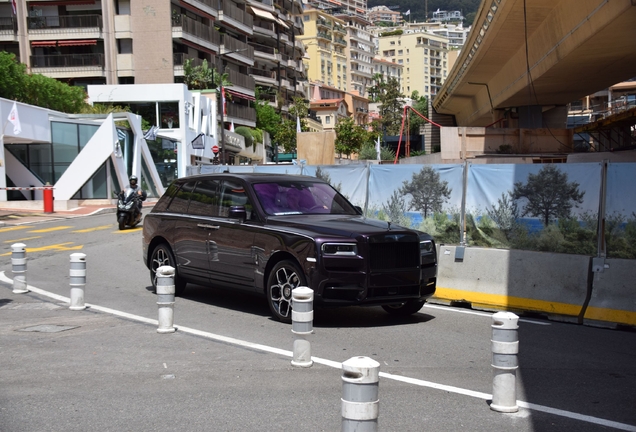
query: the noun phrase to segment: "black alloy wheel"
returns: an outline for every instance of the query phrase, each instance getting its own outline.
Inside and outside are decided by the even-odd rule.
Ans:
[[[270,309],[274,318],[285,323],[291,323],[292,309],[292,290],[301,286],[306,286],[305,277],[303,273],[300,269],[294,262],[287,260],[283,260],[275,265],[269,273],[267,281],[267,298]]]
[[[154,248],[151,256],[150,275],[153,287],[154,287],[156,293],[157,281],[157,277],[156,272],[159,267],[164,266],[169,266],[175,269],[174,283],[175,285],[175,295],[179,296],[184,293],[186,286],[186,282],[179,277],[176,264],[176,261],[170,248],[166,243],[161,243]]]

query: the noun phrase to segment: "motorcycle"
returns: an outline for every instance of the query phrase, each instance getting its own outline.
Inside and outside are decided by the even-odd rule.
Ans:
[[[141,195],[131,188],[127,188],[118,195],[117,216],[119,230],[123,230],[127,226],[134,227],[141,222],[142,216],[140,209],[140,201],[144,200],[145,194]]]

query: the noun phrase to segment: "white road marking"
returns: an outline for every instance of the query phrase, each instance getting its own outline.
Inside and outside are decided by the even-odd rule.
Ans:
[[[493,313],[473,311],[472,310],[453,308],[449,306],[442,306],[427,304],[423,306],[427,308],[438,309],[452,312],[461,313],[475,315],[489,317],[493,316]],[[520,317],[519,322],[524,322],[532,324],[550,326],[551,323],[533,320],[524,319]]]
[[[631,432],[636,432],[636,426],[563,410],[521,401],[516,401],[519,407],[594,424]],[[293,358],[293,352],[291,351],[254,343],[203,331],[183,326],[174,325],[179,331],[213,340],[231,344],[237,346]],[[462,395],[485,400],[491,400],[493,395],[461,388],[403,376],[380,372],[380,376],[387,379]],[[135,321],[158,326],[158,320],[151,319],[96,305],[85,303],[88,308]],[[70,303],[70,298],[62,296],[28,285],[29,291],[66,303]],[[337,369],[342,369],[343,363],[312,356],[313,362]],[[11,285],[13,281],[6,276],[4,271],[0,271],[0,281]]]

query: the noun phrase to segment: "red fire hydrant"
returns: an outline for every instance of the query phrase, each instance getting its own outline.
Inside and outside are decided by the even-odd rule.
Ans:
[[[45,213],[53,213],[54,211],[54,206],[53,187],[48,185],[43,189],[44,214]]]

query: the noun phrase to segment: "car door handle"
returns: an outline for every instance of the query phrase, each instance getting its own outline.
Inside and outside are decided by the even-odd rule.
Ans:
[[[206,224],[197,224],[197,226],[201,228],[208,229],[218,230],[221,227],[219,226],[212,225]]]

